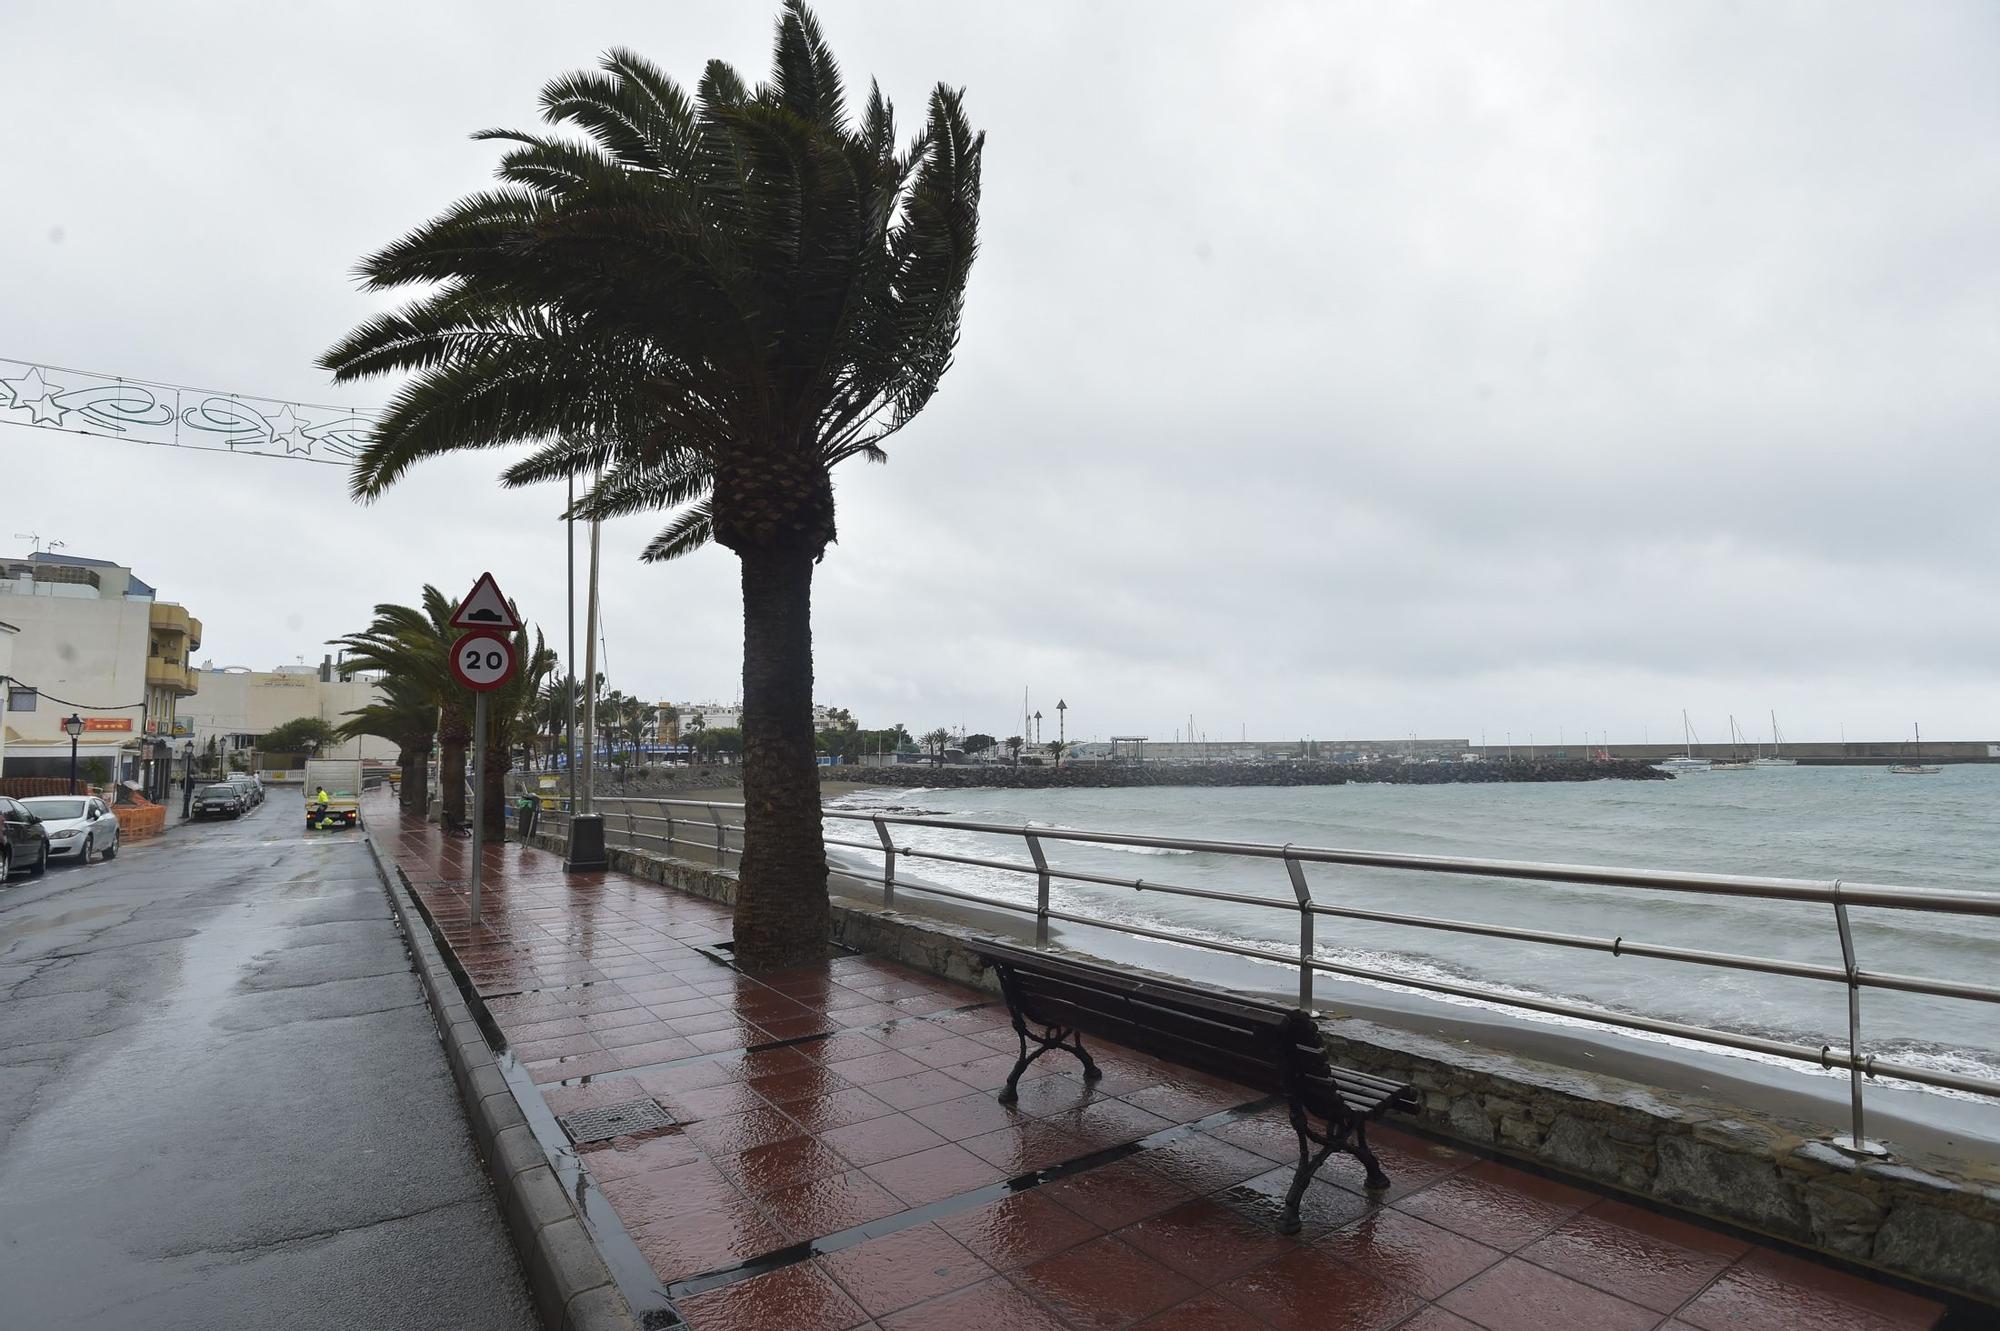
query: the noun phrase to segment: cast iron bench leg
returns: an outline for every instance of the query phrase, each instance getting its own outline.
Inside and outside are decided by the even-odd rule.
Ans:
[[[1075,1055],[1083,1063],[1085,1081],[1097,1081],[1103,1074],[1081,1043],[1080,1032],[1067,1028],[1053,1027],[1041,1034],[1030,1032],[1019,1014],[1014,1013],[1014,1023],[1021,1050],[1019,1058],[997,1098],[1001,1104],[1012,1104],[1018,1101],[1017,1083],[1029,1065],[1042,1055],[1053,1049],[1062,1049]],[[1028,1047],[1031,1040],[1037,1046],[1031,1053]]]

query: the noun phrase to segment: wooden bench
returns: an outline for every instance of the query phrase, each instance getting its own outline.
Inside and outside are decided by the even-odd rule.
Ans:
[[[1366,1126],[1393,1108],[1414,1111],[1419,1103],[1411,1086],[1329,1063],[1312,1015],[1302,1010],[1133,975],[1109,967],[998,943],[979,943],[972,948],[998,975],[1020,1045],[1020,1056],[998,1098],[1003,1104],[1017,1101],[1019,1078],[1038,1057],[1060,1048],[1081,1061],[1086,1082],[1103,1075],[1080,1039],[1083,1030],[1166,1060],[1285,1098],[1299,1148],[1298,1162],[1278,1227],[1285,1234],[1299,1230],[1299,1207],[1308,1183],[1334,1151],[1347,1151],[1363,1164],[1368,1189],[1385,1189],[1391,1184],[1366,1140]]]

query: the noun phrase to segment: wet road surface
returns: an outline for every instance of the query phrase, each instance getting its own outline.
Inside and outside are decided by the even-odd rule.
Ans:
[[[16,876],[0,889],[0,1283],[8,1328],[329,1328],[533,1328],[533,1309],[382,886],[357,832],[304,833],[294,797],[280,791],[242,821],[191,825],[93,866],[56,865],[39,881]]]

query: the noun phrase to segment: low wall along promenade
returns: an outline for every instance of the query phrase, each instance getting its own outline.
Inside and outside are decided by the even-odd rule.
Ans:
[[[1420,1087],[1424,1100],[1418,1123],[1427,1131],[1935,1286],[2000,1303],[2000,1170],[1965,1161],[1913,1156],[1857,1161],[1828,1145],[1829,1128],[1724,1103],[1350,1018],[1322,1018],[1321,1034],[1334,1061],[1391,1075]],[[830,930],[834,944],[898,961],[994,993],[998,988],[967,947],[987,934],[952,922],[892,909],[836,892]],[[736,899],[734,873],[649,851],[612,847],[608,857],[614,870],[728,905]],[[534,836],[533,844],[560,852],[565,844],[559,830]]]

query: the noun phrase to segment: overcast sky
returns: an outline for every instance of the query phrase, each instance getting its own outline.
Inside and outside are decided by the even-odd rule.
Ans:
[[[2000,737],[2000,461],[2000,11],[1990,4],[954,4],[869,2],[819,6],[852,87],[875,75],[913,126],[932,82],[960,84],[987,143],[983,237],[956,367],[886,465],[839,472],[840,536],[816,581],[818,696],[874,723],[1018,732],[1023,687],[1045,713],[1066,698],[1072,734],[1258,736],[1677,737],[1684,706],[1706,739],[1775,710],[1790,737]],[[382,402],[386,383],[334,394],[314,358],[382,301],[355,291],[354,261],[489,179],[499,146],[466,138],[483,126],[531,128],[540,85],[622,43],[692,83],[710,56],[762,75],[775,7],[752,4],[12,4],[0,52],[0,356],[308,401]],[[0,540],[24,531],[127,564],[202,619],[216,664],[289,665],[430,580],[456,595],[485,567],[558,640],[564,611],[559,493],[498,490],[499,454],[428,464],[365,510],[334,468],[159,449],[0,426]],[[605,641],[614,685],[657,698],[733,699],[741,666],[735,559],[720,549],[662,568],[635,562],[657,522],[632,518],[605,529]]]

